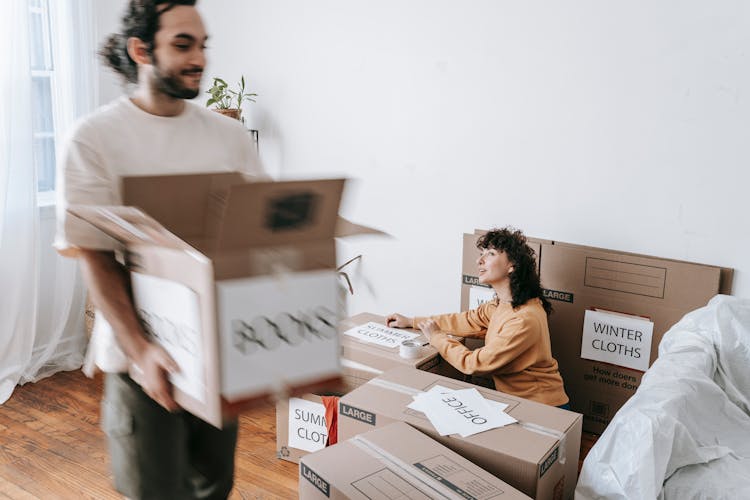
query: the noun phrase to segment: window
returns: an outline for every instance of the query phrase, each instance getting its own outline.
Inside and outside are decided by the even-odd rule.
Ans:
[[[54,63],[52,53],[49,8],[48,0],[28,0],[29,12],[30,62],[32,86],[31,93],[32,100],[33,148],[33,155],[37,178],[37,190],[42,198],[46,192],[49,197],[55,188],[55,134],[53,110],[53,87],[55,83]]]

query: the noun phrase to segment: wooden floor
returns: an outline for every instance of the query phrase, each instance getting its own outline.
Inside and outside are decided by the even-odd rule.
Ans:
[[[60,373],[34,384],[17,387],[11,399],[0,407],[0,499],[112,499],[121,498],[112,488],[109,476],[109,464],[104,437],[99,427],[99,402],[101,394],[101,377],[89,380],[78,371]],[[275,427],[275,408],[269,405],[244,414],[240,421],[240,434],[236,459],[235,488],[230,499],[281,498],[297,498],[297,465],[276,458]],[[584,434],[581,450],[581,462],[594,443],[597,436]]]

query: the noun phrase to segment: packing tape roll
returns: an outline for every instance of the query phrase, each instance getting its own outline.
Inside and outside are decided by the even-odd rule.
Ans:
[[[423,343],[410,340],[404,340],[400,345],[399,353],[402,358],[408,359],[412,359],[416,358],[420,356],[421,350]]]

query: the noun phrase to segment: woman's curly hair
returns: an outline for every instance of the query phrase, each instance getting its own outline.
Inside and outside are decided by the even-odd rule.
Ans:
[[[197,0],[130,0],[121,19],[121,29],[120,33],[114,33],[107,37],[99,52],[106,65],[122,76],[127,83],[137,83],[137,64],[129,55],[127,49],[127,42],[130,37],[136,37],[147,45],[149,54],[153,52],[155,36],[159,28],[159,19],[160,15],[178,5],[194,6]]]
[[[536,269],[535,251],[527,243],[527,239],[521,231],[511,227],[506,227],[501,229],[493,229],[479,238],[476,245],[478,249],[482,250],[491,248],[505,253],[507,257],[513,266],[513,271],[509,275],[512,300],[511,307],[516,308],[533,298],[540,298],[545,312],[549,315],[552,311],[552,305],[543,295],[539,276]]]

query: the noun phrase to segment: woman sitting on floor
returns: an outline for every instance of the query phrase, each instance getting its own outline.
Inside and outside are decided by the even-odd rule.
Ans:
[[[410,318],[396,313],[389,315],[386,322],[389,327],[420,329],[445,360],[464,374],[490,374],[498,391],[543,403],[568,409],[568,400],[557,363],[552,355],[547,316],[551,311],[551,304],[543,297],[533,249],[528,246],[522,232],[511,228],[495,229],[480,237],[477,243],[482,255],[477,259],[479,282],[491,286],[495,292],[494,299],[466,312],[426,317]],[[485,346],[471,351],[457,340],[450,338],[447,334],[464,337],[485,337]]]

